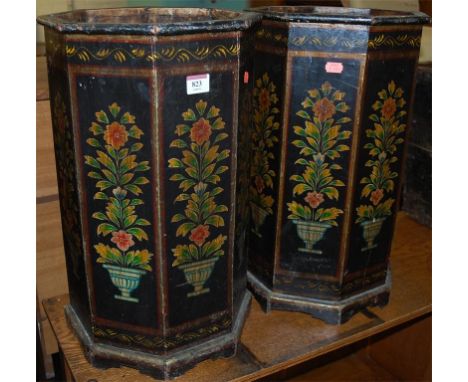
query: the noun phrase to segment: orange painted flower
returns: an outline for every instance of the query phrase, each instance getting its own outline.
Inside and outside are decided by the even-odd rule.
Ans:
[[[188,238],[198,246],[202,246],[209,235],[209,227],[206,225],[199,225],[191,231],[191,235]]]
[[[259,194],[264,190],[265,186],[263,179],[260,175],[257,175],[255,178],[255,182],[256,188]]]
[[[121,230],[117,232],[112,232],[112,237],[111,241],[116,244],[119,249],[123,251],[129,250],[127,249],[135,244],[133,240],[132,239],[132,235],[125,232],[125,231]]]
[[[370,201],[371,199],[371,201],[374,205],[375,206],[380,202],[384,195],[384,193],[382,189],[377,189],[371,193]]]
[[[315,209],[316,208],[324,201],[324,198],[322,193],[318,193],[314,191],[315,192],[308,192],[306,197],[304,199],[311,207]]]
[[[263,87],[260,91],[259,98],[259,102],[260,110],[264,111],[269,109],[269,108],[271,104],[270,95],[268,90],[264,88]]]
[[[393,116],[397,109],[396,104],[396,102],[394,98],[389,98],[385,100],[382,107],[381,113],[384,118],[389,119]]]
[[[128,134],[125,127],[119,123],[114,121],[109,125],[106,126],[106,130],[104,134],[104,138],[106,142],[114,148],[118,149],[124,145],[128,140]]]
[[[318,101],[317,101],[313,107],[313,111],[315,115],[321,122],[326,120],[330,118],[334,115],[336,111],[335,106],[328,98],[324,98]]]
[[[199,120],[192,125],[190,136],[192,141],[200,145],[207,141],[209,138],[212,132],[211,126],[208,120],[203,119],[205,118],[200,118]]]

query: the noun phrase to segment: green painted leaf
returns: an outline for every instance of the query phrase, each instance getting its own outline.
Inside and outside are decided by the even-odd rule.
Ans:
[[[219,187],[215,187],[209,194],[211,196],[215,196],[223,192],[223,188]]]
[[[218,117],[220,109],[215,107],[216,106],[211,106],[206,116],[207,119],[210,119],[214,117]]]
[[[228,138],[229,135],[226,133],[220,133],[218,134],[217,134],[215,138],[213,144],[214,142],[214,144],[219,142],[227,138]]]
[[[311,118],[309,114],[305,111],[303,110],[301,110],[297,112],[296,115],[302,118],[309,120],[311,120]]]
[[[86,141],[90,146],[98,148],[102,146],[101,145],[99,141],[97,139],[93,138],[88,138]]]
[[[130,182],[133,178],[134,177],[134,173],[126,173],[120,177],[120,182],[118,182],[122,185],[125,185]]]
[[[135,215],[130,215],[124,219],[123,224],[124,228],[127,228],[134,224],[137,218],[137,216]]]
[[[135,171],[146,171],[150,169],[148,161],[142,161],[132,170]]]
[[[174,215],[171,220],[172,223],[175,223],[186,219],[187,218],[183,215],[179,213],[175,215]]]
[[[181,136],[188,132],[190,130],[190,126],[185,124],[180,124],[176,126],[176,128],[175,133],[179,136]]]
[[[177,237],[182,236],[186,236],[192,229],[196,227],[196,224],[191,222],[187,222],[179,226],[176,232],[176,235]]]
[[[202,163],[203,167],[204,167],[211,163],[216,159],[218,154],[218,150],[219,146],[217,145],[213,146],[206,152],[206,153],[203,158],[203,162]]]
[[[129,129],[128,134],[129,136],[133,138],[138,139],[143,135],[144,135],[143,131],[135,125],[134,125]]]
[[[229,157],[230,151],[229,149],[224,149],[226,150],[221,151],[218,156],[217,155],[216,161],[219,162]]]
[[[85,156],[85,163],[89,165],[98,169],[101,169],[101,166],[97,160],[96,162],[96,159],[90,156],[86,155]]]
[[[101,192],[97,192],[96,194],[95,192],[94,199],[101,200],[108,200],[109,198],[105,193]]]
[[[335,150],[341,152],[350,150],[350,147],[346,145],[337,145],[335,148]]]
[[[139,240],[148,240],[148,236],[141,228],[137,227],[133,227],[128,229],[127,228],[127,232],[133,235]]]
[[[130,149],[131,152],[136,152],[140,150],[143,146],[143,144],[138,142],[133,144],[132,145]]]
[[[100,111],[95,113],[95,115],[97,119],[97,121],[108,124],[109,122],[109,120],[106,114],[103,110]]]
[[[312,190],[312,189],[309,185],[304,183],[299,183],[301,184],[297,184],[293,189],[293,195],[300,195],[304,193],[305,191]]]
[[[331,199],[335,199],[338,200],[339,198],[339,194],[338,190],[334,187],[326,187],[321,190],[321,192],[326,195]]]
[[[115,119],[116,118],[119,113],[121,109],[118,105],[118,104],[114,102],[109,106],[109,110]]]
[[[108,181],[102,180],[103,181],[99,181],[96,183],[96,187],[100,189],[102,191],[114,185]]]
[[[172,158],[168,160],[168,167],[171,168],[183,168],[185,167],[181,160],[180,160],[176,158]]]
[[[299,147],[307,147],[306,143],[304,141],[300,140],[295,140],[291,142],[294,146]]]
[[[224,220],[221,216],[217,215],[210,215],[204,222],[204,224],[211,225],[215,227],[221,227],[225,225]]]
[[[229,168],[228,166],[220,166],[217,170],[216,168],[215,174],[220,174],[225,172],[230,169]]]
[[[133,193],[133,194],[137,196],[143,193],[141,189],[138,186],[130,184],[131,185],[125,185],[124,188],[129,191]]]
[[[139,177],[132,183],[135,184],[139,185],[148,184],[149,182],[149,180],[145,177]]]
[[[88,174],[87,174],[90,178],[99,179],[103,179],[102,175],[96,172],[90,171],[92,172],[88,172]]]
[[[135,225],[146,226],[150,225],[151,224],[148,220],[141,218],[140,218],[136,220]]]
[[[92,122],[92,124],[90,128],[89,127],[89,131],[93,133],[95,136],[104,133],[104,130],[102,126],[95,122]]]
[[[120,123],[125,124],[134,124],[135,122],[135,116],[132,115],[128,112],[127,112],[123,114],[120,120]]]
[[[219,117],[212,123],[212,129],[216,130],[220,130],[224,128],[225,126],[225,122],[221,119],[223,118]]]
[[[202,116],[206,110],[207,102],[202,100],[199,100],[195,105],[198,112],[200,116]]]
[[[217,175],[213,175],[215,174],[211,175],[204,180],[208,183],[217,184],[219,181],[220,183],[221,178]]]
[[[185,172],[192,178],[199,180],[199,175],[197,169],[192,167],[187,167],[186,169],[185,167]]]
[[[105,214],[101,212],[96,212],[92,214],[92,217],[96,219],[106,221],[108,220]]]
[[[212,174],[215,168],[216,164],[214,163],[213,163],[204,168],[203,173],[202,171],[201,179],[203,180],[205,179]]]
[[[329,222],[332,224],[331,220],[335,220],[339,215],[343,213],[343,210],[336,208],[332,207],[334,208],[331,208],[323,209],[320,214],[319,221],[323,222],[324,221]]]
[[[97,150],[97,152],[96,152],[98,156],[97,161],[99,162],[111,170],[111,171],[115,173],[116,172],[116,168],[114,163],[110,157],[105,153],[103,151]]]
[[[170,147],[175,148],[184,148],[188,147],[187,143],[184,141],[180,139],[175,139],[177,140],[172,141],[170,145]]]
[[[97,233],[102,235],[105,236],[112,232],[117,231],[118,231],[118,228],[111,224],[107,223],[101,223],[97,228]]]
[[[143,200],[139,199],[133,199],[130,201],[130,205],[135,206],[144,204]]]
[[[185,121],[196,121],[196,116],[193,110],[192,109],[188,109],[188,110],[182,113],[182,117],[184,120]]]
[[[190,187],[194,186],[197,182],[192,179],[186,179],[180,183],[179,188],[183,190],[185,193]]]
[[[106,169],[103,169],[102,172],[106,177],[109,181],[115,185],[117,184],[117,182],[114,174],[110,171]]]

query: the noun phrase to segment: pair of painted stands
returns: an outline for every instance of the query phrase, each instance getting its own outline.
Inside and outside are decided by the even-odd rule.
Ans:
[[[424,15],[394,12],[308,7],[273,7],[256,9],[257,13],[185,8],[136,8],[76,11],[38,18],[45,27],[49,82],[63,231],[71,304],[65,309],[70,323],[83,344],[89,359],[98,364],[126,363],[147,370],[162,378],[175,377],[205,358],[233,355],[251,299],[246,288],[249,257],[248,285],[265,309],[277,308],[304,311],[333,323],[342,322],[362,306],[387,302],[389,287],[388,259],[396,209],[415,67],[417,62]]]

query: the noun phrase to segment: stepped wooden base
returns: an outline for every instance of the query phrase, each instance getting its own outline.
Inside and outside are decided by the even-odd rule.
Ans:
[[[391,278],[390,271],[388,271],[385,284],[347,298],[339,301],[310,298],[273,291],[263,283],[250,272],[248,272],[248,287],[260,304],[263,310],[268,313],[272,310],[282,310],[302,312],[309,314],[330,324],[341,324],[349,320],[353,315],[369,306],[385,306],[389,300],[389,294],[391,286]]]
[[[101,368],[117,367],[121,365],[125,365],[138,368],[143,373],[148,374],[159,379],[171,379],[180,375],[192,368],[198,363],[207,359],[226,358],[235,355],[240,336],[251,302],[251,295],[247,290],[245,294],[231,332],[206,341],[197,345],[186,347],[181,350],[170,352],[166,355],[157,355],[139,351],[131,350],[116,346],[95,342],[83,325],[80,319],[71,305],[65,305],[65,312],[68,322],[84,348],[86,357],[93,366]]]

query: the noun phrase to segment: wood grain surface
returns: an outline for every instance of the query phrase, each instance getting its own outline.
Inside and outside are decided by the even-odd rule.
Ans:
[[[328,325],[303,313],[277,312],[265,315],[254,300],[242,334],[240,350],[236,356],[229,359],[209,360],[201,363],[175,381],[226,381],[230,380],[243,381],[258,379],[344,347],[390,329],[398,325],[431,312],[431,230],[413,221],[405,213],[400,213],[397,220],[396,236],[392,253],[392,262],[393,284],[389,304],[384,308],[372,308],[355,316],[345,324],[340,326]],[[76,381],[86,381],[93,378],[100,381],[121,381],[127,379],[138,381],[152,380],[134,369],[122,367],[103,370],[92,367],[86,360],[78,342],[66,323],[62,307],[68,302],[68,296],[65,295],[45,301],[44,306],[69,368]]]
[[[37,56],[36,59],[36,101],[45,100],[49,100],[49,92],[47,72],[47,62],[45,56]]]
[[[40,203],[44,201],[54,200],[58,199],[58,193],[53,138],[51,118],[49,100],[36,102],[36,202]]]

